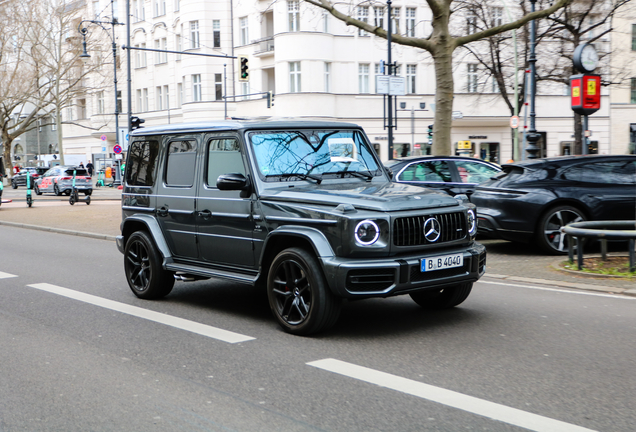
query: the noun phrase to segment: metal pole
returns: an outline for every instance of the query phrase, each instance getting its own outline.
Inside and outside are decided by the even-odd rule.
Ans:
[[[589,144],[589,137],[587,136],[587,132],[589,128],[589,120],[588,115],[584,115],[583,118],[583,140],[582,151],[582,155],[586,155],[588,154]]]
[[[128,131],[129,135],[131,130],[132,125],[131,121],[132,109],[132,92],[131,69],[131,55],[130,50],[126,50],[127,52],[127,91],[128,113],[127,117]],[[126,0],[126,46],[130,46],[130,0]]]
[[[536,88],[536,55],[535,51],[536,45],[536,20],[531,20],[531,27],[530,52],[529,60],[530,66],[530,128],[526,138],[528,143],[526,150],[528,154],[528,159],[534,159],[539,157],[538,153],[540,150],[537,144],[541,136],[536,129],[536,114],[535,110]],[[535,12],[535,6],[536,0],[531,0],[531,12]]]
[[[227,115],[227,75],[226,64],[224,64],[224,120],[227,120],[228,116]]]
[[[388,159],[392,161],[393,157],[393,109],[392,105],[393,101],[393,96],[390,94],[388,94],[388,153]],[[392,72],[394,69],[392,64],[391,49],[391,45],[392,41],[391,38],[391,0],[387,0],[388,12],[388,17],[387,21],[388,27],[387,35],[388,47],[388,61],[389,75],[393,75]]]
[[[114,0],[111,0],[111,8],[112,14],[111,18],[112,34],[112,48],[113,52],[114,72],[114,88],[115,110],[115,144],[119,146],[119,119],[118,121],[119,112],[117,94],[117,48],[115,32],[115,27],[117,23],[115,17]],[[118,162],[113,186],[121,184],[121,177],[120,166]]]

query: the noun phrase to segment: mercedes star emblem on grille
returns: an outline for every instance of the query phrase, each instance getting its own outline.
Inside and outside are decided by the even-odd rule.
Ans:
[[[425,221],[423,229],[424,235],[426,239],[430,242],[434,242],[438,240],[441,234],[441,224],[434,218],[430,218]]]

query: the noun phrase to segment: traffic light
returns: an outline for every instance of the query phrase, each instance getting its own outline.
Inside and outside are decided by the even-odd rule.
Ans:
[[[250,81],[249,80],[249,58],[246,56],[238,56],[239,62],[239,81],[244,82]]]
[[[429,125],[428,128],[428,136],[430,140],[433,136],[433,126],[435,125]]]
[[[134,129],[142,128],[141,124],[144,123],[145,123],[145,119],[142,119],[136,116],[131,116],[131,130],[136,130]]]
[[[272,91],[268,91],[267,96],[267,108],[270,108],[274,106],[274,94]]]

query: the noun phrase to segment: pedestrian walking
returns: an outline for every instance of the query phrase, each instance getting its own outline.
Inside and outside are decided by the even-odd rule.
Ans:
[[[90,176],[94,175],[93,174],[94,166],[91,162],[89,159],[86,165],[86,169],[87,169]]]

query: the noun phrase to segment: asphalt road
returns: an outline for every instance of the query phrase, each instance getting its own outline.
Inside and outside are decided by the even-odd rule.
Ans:
[[[142,301],[133,296],[125,282],[122,257],[113,242],[80,237],[0,226],[3,245],[0,269],[0,431],[472,431],[633,431],[636,419],[633,403],[636,398],[635,298],[561,289],[495,280],[477,283],[469,299],[454,311],[424,312],[408,296],[346,303],[337,326],[325,334],[308,338],[290,336],[279,330],[263,297],[244,287],[221,281],[177,282],[172,293],[162,301]]]

